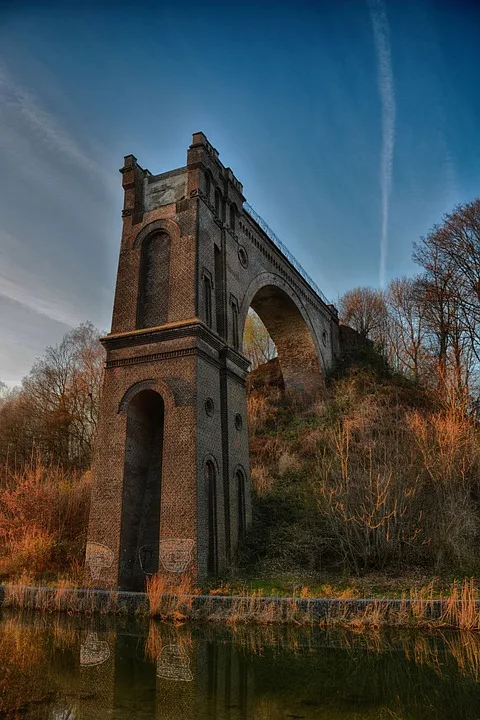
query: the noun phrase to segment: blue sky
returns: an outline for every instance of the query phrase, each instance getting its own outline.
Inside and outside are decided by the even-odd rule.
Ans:
[[[247,200],[263,216],[332,301],[355,285],[377,286],[401,275],[413,273],[412,244],[457,203],[480,195],[480,2],[433,0],[356,0],[235,3],[113,2],[0,2],[0,378],[10,384],[20,381],[47,344],[55,344],[69,328],[89,318],[101,329],[109,329],[121,228],[122,190],[118,170],[125,154],[132,154],[155,174],[184,164],[193,131],[203,130],[242,183]]]

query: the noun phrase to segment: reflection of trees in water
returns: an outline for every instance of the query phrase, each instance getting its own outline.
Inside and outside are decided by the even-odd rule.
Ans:
[[[322,718],[428,718],[439,720],[450,718],[477,718],[477,709],[480,703],[480,689],[477,684],[479,663],[480,637],[474,634],[456,633],[427,635],[405,632],[365,632],[356,634],[346,631],[313,632],[305,631],[306,638],[296,645],[294,654],[286,648],[283,653],[278,643],[271,647],[265,647],[262,658],[252,657],[252,669],[256,687],[263,689],[254,699],[264,711],[255,718],[283,717],[281,712],[295,716]]]
[[[14,717],[20,710],[26,718],[103,718],[114,711],[118,719],[140,715],[164,720],[216,718],[235,720],[283,717],[288,714],[310,718],[420,718],[424,719],[477,718],[476,709],[480,704],[480,636],[474,633],[445,632],[430,635],[404,631],[351,633],[346,630],[339,631],[286,627],[166,626],[153,621],[135,622],[128,620],[36,615],[9,616],[0,622],[0,714]]]
[[[55,718],[65,718],[76,715],[75,706],[77,700],[71,701],[76,695],[78,678],[74,652],[74,648],[78,646],[78,634],[56,625],[47,629],[40,624],[24,624],[11,615],[0,622],[0,716],[17,717],[20,711],[28,716],[41,706],[48,707],[53,711],[55,705]]]

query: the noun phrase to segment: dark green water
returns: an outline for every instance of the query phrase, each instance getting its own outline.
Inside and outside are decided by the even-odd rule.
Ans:
[[[426,635],[411,633],[377,634],[267,628],[183,627],[176,629],[160,623],[45,615],[3,613],[0,622],[0,717],[50,718],[56,720],[83,718],[198,720],[212,718],[235,720],[283,720],[287,718],[349,719],[480,719],[480,636],[473,634]]]

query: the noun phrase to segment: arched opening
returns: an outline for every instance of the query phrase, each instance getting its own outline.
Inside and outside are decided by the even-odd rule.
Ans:
[[[164,232],[155,232],[142,242],[141,252],[137,313],[137,329],[155,327],[166,323],[168,319],[169,280],[170,260],[170,236]]]
[[[214,576],[217,572],[218,566],[218,548],[217,525],[217,486],[216,469],[212,460],[207,460],[205,467],[207,499],[208,531],[207,566],[208,575]]]
[[[254,492],[253,499],[275,492],[276,479],[295,464],[295,453],[289,452],[288,443],[277,442],[293,417],[297,417],[297,411],[311,409],[313,401],[322,387],[323,379],[318,349],[308,324],[296,302],[281,288],[268,284],[260,289],[253,295],[244,325],[243,352],[251,361],[250,373],[247,379],[247,407],[250,469],[248,485]],[[239,530],[241,513],[239,509]]]
[[[120,549],[119,585],[122,590],[143,591],[145,583],[145,576],[157,572],[159,564],[160,515],[164,423],[165,409],[162,397],[155,391],[147,389],[137,393],[128,405],[124,467]]]
[[[268,418],[285,396],[285,388],[276,346],[263,322],[256,312],[250,307],[246,317],[243,334],[242,352],[251,361],[246,385],[247,393],[247,410],[249,441],[250,450],[256,451],[255,438],[257,431],[262,431]]]
[[[275,345],[264,324],[256,312],[251,307],[246,317],[243,334],[243,354],[247,356],[250,361],[250,371],[252,372],[262,365],[267,363],[277,357],[277,353]]]
[[[317,392],[321,388],[323,381],[323,376],[320,364],[319,353],[314,341],[311,331],[302,313],[290,296],[282,289],[273,285],[266,285],[257,291],[250,303],[250,307],[256,314],[265,328],[278,355],[278,363],[285,391],[290,397],[307,396]]]

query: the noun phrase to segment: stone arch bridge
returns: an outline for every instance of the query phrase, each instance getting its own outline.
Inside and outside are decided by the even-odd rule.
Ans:
[[[225,167],[203,133],[196,133],[188,150],[186,166],[156,175],[140,167],[133,155],[126,156],[122,173],[124,193],[123,226],[111,333],[102,339],[107,355],[97,443],[93,468],[94,481],[86,557],[87,572],[96,586],[143,590],[146,576],[156,572],[189,572],[197,576],[215,575],[226,566],[251,518],[245,382],[249,364],[242,352],[243,329],[249,306],[258,313],[275,343],[287,394],[310,393],[321,388],[324,371],[332,365],[339,343],[338,313],[245,200],[242,186],[230,169]]]

